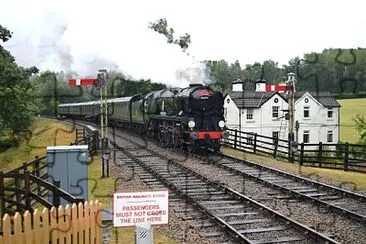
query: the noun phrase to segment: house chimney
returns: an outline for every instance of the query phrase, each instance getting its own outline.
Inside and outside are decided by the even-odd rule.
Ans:
[[[232,91],[236,91],[239,92],[243,91],[243,83],[240,78],[241,77],[237,77],[237,79],[236,80],[232,82]]]
[[[254,91],[259,92],[266,92],[266,80],[262,79],[258,79],[256,82],[256,90]]]

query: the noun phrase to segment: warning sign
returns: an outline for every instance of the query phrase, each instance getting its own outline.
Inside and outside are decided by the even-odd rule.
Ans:
[[[119,193],[115,193],[113,196],[113,223],[114,227],[121,227],[134,226],[138,223],[148,222],[153,225],[164,224],[168,224],[169,214],[169,193],[167,189],[162,191],[135,192]]]

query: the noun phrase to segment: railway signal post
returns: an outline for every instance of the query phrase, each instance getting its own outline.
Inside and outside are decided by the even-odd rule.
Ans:
[[[98,71],[97,80],[97,86],[99,87],[100,91],[100,113],[101,131],[102,145],[101,143],[102,157],[102,177],[106,176],[105,175],[105,162],[106,164],[107,177],[109,177],[109,163],[110,155],[108,135],[108,106],[107,102],[108,96],[108,75],[107,70],[103,69]]]
[[[109,165],[110,151],[108,147],[109,143],[108,138],[108,108],[107,104],[108,92],[108,75],[107,70],[103,69],[98,70],[97,78],[76,79],[72,79],[67,82],[71,86],[91,86],[89,85],[97,86],[100,90],[100,106],[101,140],[102,164],[102,177],[106,176],[105,175],[105,161],[107,165],[107,177],[109,177]]]
[[[288,78],[286,84],[286,88],[288,92],[289,96],[288,95],[289,103],[289,130],[288,134],[289,150],[288,148],[289,154],[289,159],[292,163],[294,160],[294,154],[297,150],[297,146],[298,146],[297,142],[295,140],[295,88],[295,84],[296,80],[295,77],[295,73],[289,73],[287,74]]]

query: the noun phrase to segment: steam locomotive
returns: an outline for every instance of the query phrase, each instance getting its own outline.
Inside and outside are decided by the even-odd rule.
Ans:
[[[223,138],[225,126],[223,111],[223,105],[224,101],[222,93],[213,91],[211,88],[198,84],[191,84],[188,88],[182,88],[166,89],[152,92],[146,95],[137,95],[130,97],[125,97],[110,99],[107,100],[108,108],[108,115],[109,123],[121,127],[133,128],[148,135],[150,137],[156,139],[163,145],[183,148],[191,152],[210,149],[216,151],[220,150],[220,140]],[[99,121],[100,111],[100,101],[94,101],[90,102],[61,104],[58,107],[58,112],[60,116]]]

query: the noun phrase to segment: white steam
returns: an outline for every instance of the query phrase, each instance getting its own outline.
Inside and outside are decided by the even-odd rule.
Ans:
[[[167,44],[165,37],[148,28],[149,22],[157,19],[146,18],[142,19],[138,18],[134,19],[133,25],[123,20],[117,21],[120,16],[113,16],[107,21],[99,21],[95,18],[87,18],[84,22],[72,17],[67,17],[58,12],[46,12],[38,24],[34,23],[32,27],[31,38],[19,39],[9,46],[10,51],[14,54],[21,65],[28,66],[36,65],[41,71],[49,70],[59,72],[75,73],[80,77],[95,77],[99,69],[107,69],[108,71],[121,72],[134,79],[150,79],[154,82],[160,82],[169,86],[184,87],[193,82],[210,83],[205,63],[195,61],[192,57],[183,52],[178,45]],[[26,54],[18,50],[27,50]]]

